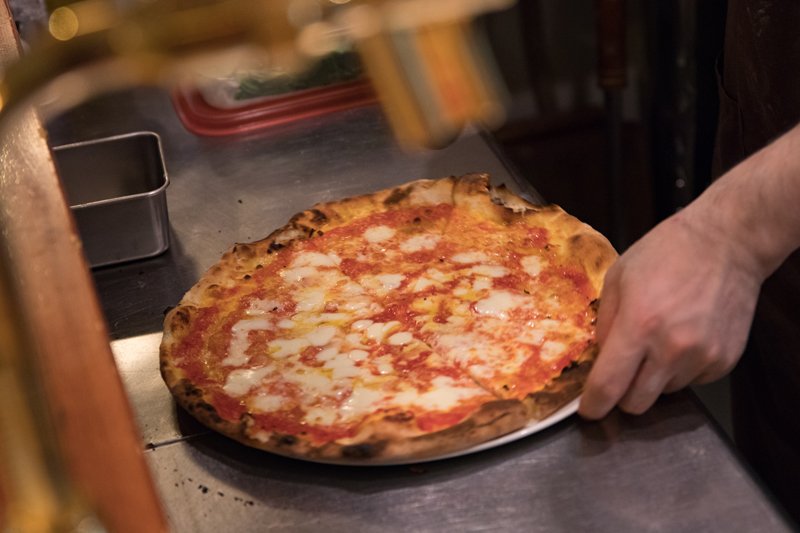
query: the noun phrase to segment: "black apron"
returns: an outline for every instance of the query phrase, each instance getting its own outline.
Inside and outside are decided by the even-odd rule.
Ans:
[[[741,452],[794,519],[800,524],[800,252],[795,252],[765,283],[761,292],[746,352],[732,374],[732,401],[735,439]],[[720,110],[715,158],[715,173],[719,175],[800,122],[800,0],[729,0],[724,52],[720,67]]]

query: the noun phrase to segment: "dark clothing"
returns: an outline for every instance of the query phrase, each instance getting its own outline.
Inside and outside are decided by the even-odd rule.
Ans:
[[[732,376],[733,410],[735,439],[743,454],[796,521],[800,523],[800,368],[800,252],[795,252],[766,282],[762,289],[747,349]],[[800,121],[800,2],[775,0],[729,0],[724,53],[720,75],[720,112],[715,159],[716,174],[720,174],[790,129]]]

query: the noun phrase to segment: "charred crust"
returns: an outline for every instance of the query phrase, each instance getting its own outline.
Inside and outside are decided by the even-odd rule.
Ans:
[[[390,206],[398,203],[402,201],[406,198],[411,194],[411,190],[410,186],[405,188],[395,188],[386,198],[383,202],[385,206]]]
[[[204,401],[198,401],[194,406],[196,413],[203,413],[199,415],[202,416],[206,419],[216,423],[222,422],[222,418],[218,414],[215,408],[210,404]]]
[[[177,388],[182,392],[184,397],[189,398],[201,398],[203,394],[202,390],[192,384],[186,380],[182,380]]]
[[[325,223],[329,220],[326,214],[318,209],[312,209],[309,211],[312,216],[311,218],[311,222],[316,224],[320,224],[320,225]]]
[[[285,245],[275,241],[273,241],[269,244],[267,252],[270,253],[278,251],[285,247]]]
[[[191,318],[191,310],[192,308],[183,306],[177,308],[172,316],[172,327],[182,326],[186,326],[190,324]]]
[[[202,390],[194,385],[186,379],[181,379],[175,386],[173,391],[183,407],[187,411],[200,421],[207,425],[218,427],[228,424],[218,413],[215,407],[204,399],[204,394]]]
[[[411,420],[415,417],[414,413],[410,411],[401,412],[386,416],[385,420],[392,422],[407,422]]]
[[[298,438],[292,435],[285,434],[277,437],[276,441],[279,446],[295,446],[298,442]]]
[[[364,443],[346,446],[343,447],[341,453],[344,458],[353,459],[368,459],[377,457],[386,446],[385,440],[373,443]]]

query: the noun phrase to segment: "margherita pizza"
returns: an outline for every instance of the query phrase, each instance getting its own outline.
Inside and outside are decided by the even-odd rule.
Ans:
[[[596,305],[604,274],[617,255],[605,238],[558,207],[532,205],[502,187],[492,187],[486,174],[420,181],[376,193],[318,205],[293,217],[287,224],[261,241],[233,246],[166,316],[161,353],[161,373],[178,403],[206,425],[245,444],[284,455],[314,460],[374,463],[422,459],[455,452],[495,438],[543,418],[578,396],[596,350],[594,329]]]

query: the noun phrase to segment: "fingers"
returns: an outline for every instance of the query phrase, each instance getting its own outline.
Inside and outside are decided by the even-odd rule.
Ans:
[[[644,358],[644,354],[636,348],[637,344],[630,342],[622,332],[622,328],[611,328],[588,378],[579,408],[580,415],[588,419],[599,419],[604,417],[622,398],[628,390]]]
[[[619,402],[619,406],[622,410],[631,414],[642,414],[652,406],[661,394],[668,380],[668,375],[665,368],[651,358],[645,358],[634,379],[630,387]]]
[[[625,334],[628,328],[614,326],[618,319],[619,299],[619,270],[615,264],[606,275],[597,318],[597,338],[601,348],[588,379],[580,402],[579,411],[580,415],[588,419],[602,419],[618,402],[628,389],[643,359],[643,354]]]
[[[598,311],[596,332],[598,343],[602,346],[605,342],[612,323],[617,313],[619,305],[619,270],[613,266],[606,275],[604,282],[604,288],[600,298],[599,310]]]

